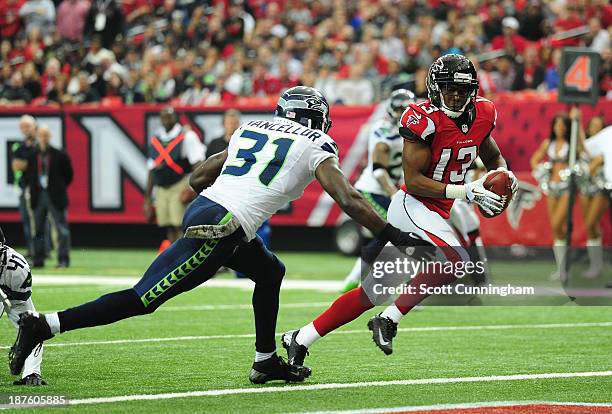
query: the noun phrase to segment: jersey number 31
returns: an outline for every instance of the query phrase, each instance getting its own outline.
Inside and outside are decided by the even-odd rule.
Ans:
[[[248,130],[244,130],[240,136],[241,139],[247,139],[256,141],[251,148],[242,148],[237,151],[236,158],[244,160],[242,166],[226,166],[222,173],[237,176],[242,176],[248,173],[257,159],[255,154],[261,151],[269,140],[268,135]],[[284,163],[289,150],[294,141],[289,138],[278,138],[271,142],[277,147],[273,157],[264,168],[259,175],[259,179],[262,184],[268,186],[278,173]]]

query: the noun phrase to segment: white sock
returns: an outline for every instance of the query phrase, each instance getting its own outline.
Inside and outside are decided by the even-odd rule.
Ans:
[[[404,316],[405,316],[394,303],[393,305],[388,306],[381,314],[382,317],[386,317],[391,319],[394,323],[399,323]]]
[[[316,341],[321,338],[320,334],[317,331],[312,322],[307,325],[301,328],[298,333],[296,337],[296,342],[299,344],[304,346],[308,348]]]
[[[53,313],[45,314],[44,316],[50,328],[52,334],[54,335],[60,333],[60,323],[57,311]]]
[[[360,281],[362,265],[362,259],[358,258],[349,274],[346,277],[344,281],[345,284],[352,282],[353,283],[357,283]]]
[[[276,353],[275,351],[267,353],[263,353],[259,352],[256,351],[255,360],[255,362],[260,362],[266,360],[270,358]]]
[[[590,268],[595,269],[601,269],[603,266],[603,254],[602,241],[601,237],[596,239],[588,239],[586,244],[587,248],[587,252],[589,257],[590,263]]]
[[[553,251],[558,269],[559,273],[562,274],[565,272],[565,262],[566,248],[566,244],[565,240],[555,239],[553,247]]]

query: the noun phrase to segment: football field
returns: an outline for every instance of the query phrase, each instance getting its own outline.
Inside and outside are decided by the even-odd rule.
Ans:
[[[139,413],[185,412],[239,412],[270,413],[372,410],[364,412],[474,413],[612,413],[612,307],[564,306],[457,306],[453,307],[431,306],[410,314],[402,321],[392,355],[386,356],[374,346],[365,322],[377,311],[373,310],[315,344],[305,362],[314,372],[303,384],[273,383],[255,387],[247,381],[254,354],[254,324],[250,305],[251,295],[249,283],[238,282],[227,272],[214,279],[211,284],[174,298],[153,314],[122,321],[117,324],[61,334],[44,345],[43,375],[51,384],[41,388],[14,387],[6,366],[0,384],[1,403],[6,404],[11,396],[31,394],[66,397],[68,405],[52,408],[35,408],[36,412]],[[137,250],[109,251],[75,251],[72,269],[48,269],[34,274],[34,303],[40,311],[64,309],[126,286],[141,274],[153,257],[153,252]],[[354,260],[331,253],[280,253],[287,266],[286,286],[282,291],[277,333],[298,328],[312,320],[337,297],[340,282]],[[520,271],[525,279],[548,274],[547,264],[517,267],[516,263],[493,263],[492,272]],[[14,340],[15,330],[4,317],[0,343],[5,353]]]

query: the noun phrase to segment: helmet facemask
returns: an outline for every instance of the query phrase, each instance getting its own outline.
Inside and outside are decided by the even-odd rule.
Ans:
[[[439,95],[440,93],[441,108],[449,117],[454,118],[460,117],[466,109],[471,100],[475,95],[475,91],[470,83],[440,82],[438,85],[440,90]],[[459,76],[463,74],[455,74]]]

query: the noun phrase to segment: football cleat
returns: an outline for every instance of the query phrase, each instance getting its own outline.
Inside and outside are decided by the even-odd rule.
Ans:
[[[282,346],[287,350],[288,359],[288,363],[292,365],[303,366],[305,357],[309,355],[308,348],[304,346],[297,343],[296,338],[300,330],[285,332],[281,337]]]
[[[53,337],[53,336],[44,316],[40,315],[36,312],[27,311],[21,314],[18,322],[19,328],[16,340],[9,353],[9,366],[11,374],[18,375],[22,370],[26,359],[32,352],[36,348],[42,347],[42,342]]]
[[[398,324],[389,318],[383,317],[379,314],[369,320],[368,325],[368,329],[372,331],[373,339],[374,342],[387,356],[393,353],[392,344],[392,339],[396,336]]]
[[[282,380],[286,382],[301,382],[311,375],[311,371],[310,368],[288,364],[279,356],[275,354],[273,356],[263,361],[258,362],[254,362],[249,377],[250,382],[254,384],[264,384],[267,382],[277,380]]]
[[[41,374],[33,373],[31,374],[26,376],[20,379],[13,382],[13,385],[27,385],[34,386],[47,385],[47,382],[39,375]]]

